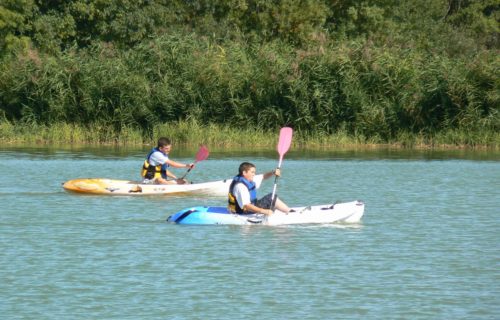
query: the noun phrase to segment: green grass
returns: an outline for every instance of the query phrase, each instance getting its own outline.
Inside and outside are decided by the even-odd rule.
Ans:
[[[61,123],[57,123],[51,126],[37,125],[27,125],[23,123],[13,124],[5,120],[0,122],[0,144],[32,143],[53,145],[62,144],[115,145],[150,145],[155,143],[158,137],[163,136],[170,137],[175,144],[194,145],[205,144],[214,147],[227,148],[242,147],[249,148],[254,147],[275,148],[279,136],[277,130],[265,130],[261,128],[252,129],[246,128],[235,128],[227,125],[201,124],[195,120],[156,125],[152,132],[144,133],[140,129],[124,127],[117,133],[112,127],[99,124],[89,126]],[[294,133],[293,144],[298,147],[309,149],[319,149],[327,147],[366,147],[371,148],[379,146],[384,147],[388,146],[413,149],[426,148],[485,148],[497,150],[500,148],[500,132],[461,132],[457,130],[450,130],[442,132],[430,137],[422,134],[416,134],[403,132],[399,133],[395,139],[388,142],[376,136],[368,138],[362,135],[350,135],[344,130],[340,130],[331,135],[311,133],[305,133],[297,129]]]

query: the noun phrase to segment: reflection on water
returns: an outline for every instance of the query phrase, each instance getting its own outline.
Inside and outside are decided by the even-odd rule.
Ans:
[[[285,156],[286,159],[349,159],[362,160],[395,159],[434,160],[447,160],[454,159],[496,161],[500,161],[500,150],[440,149],[433,149],[417,150],[386,147],[374,148],[369,147],[363,148],[342,148],[334,147],[315,150],[297,148],[292,146]],[[153,146],[96,146],[80,145],[48,146],[42,145],[20,146],[4,145],[0,144],[0,154],[14,154],[18,156],[57,157],[80,158],[91,158],[96,157],[110,159],[117,159],[125,157],[145,157]],[[210,152],[209,159],[236,158],[247,159],[270,158],[278,158],[277,150],[257,147],[247,148],[223,148],[207,146]],[[174,146],[171,153],[171,158],[195,158],[198,147]]]

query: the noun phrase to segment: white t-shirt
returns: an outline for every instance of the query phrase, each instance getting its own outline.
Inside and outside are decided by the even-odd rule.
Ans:
[[[167,161],[169,160],[168,155],[166,155],[159,151],[154,151],[156,152],[153,152],[149,159],[149,161],[150,165],[155,166],[162,165]]]
[[[245,204],[246,205],[251,203],[250,197],[250,193],[247,187],[242,183],[237,183],[234,188],[233,190],[233,194],[235,195],[237,201],[240,208],[243,208]],[[260,186],[263,180],[263,174],[255,175],[255,176],[253,180],[254,181],[256,185],[256,189],[260,188]]]

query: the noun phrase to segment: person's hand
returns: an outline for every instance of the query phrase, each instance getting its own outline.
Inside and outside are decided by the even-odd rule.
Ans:
[[[274,175],[280,177],[281,176],[281,172],[279,168],[276,168],[274,171]]]
[[[261,212],[262,214],[267,215],[272,215],[273,213],[274,212],[270,209],[262,209]]]
[[[186,168],[192,169],[196,166],[195,165],[194,163],[189,163],[191,164],[186,164]]]
[[[178,178],[175,180],[177,184],[186,184],[188,183],[187,180]]]

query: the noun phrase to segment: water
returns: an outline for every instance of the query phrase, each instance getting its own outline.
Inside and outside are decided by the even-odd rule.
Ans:
[[[203,204],[224,205],[225,199],[205,197],[104,197],[69,194],[61,188],[61,182],[78,177],[136,178],[146,150],[27,148],[4,148],[0,152],[0,313],[4,319],[396,319],[498,319],[500,315],[500,252],[499,248],[500,156],[494,153],[453,152],[449,153],[381,151],[304,152],[290,151],[283,164],[283,176],[278,185],[278,194],[290,205],[323,204],[337,201],[364,200],[366,208],[362,224],[353,226],[321,225],[271,227],[261,226],[181,226],[164,222],[170,214],[188,206]],[[276,151],[214,152],[187,176],[196,182],[209,181],[232,176],[241,161],[252,160],[260,171],[273,169],[277,163]],[[197,150],[173,150],[174,159],[187,162],[192,160]],[[272,179],[263,185],[261,192],[272,190]]]

